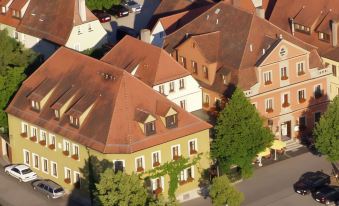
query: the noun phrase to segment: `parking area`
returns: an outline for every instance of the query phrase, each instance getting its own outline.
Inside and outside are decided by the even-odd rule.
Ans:
[[[141,12],[137,12],[137,13],[134,12],[129,14],[128,16],[120,18],[115,18],[113,15],[111,22],[109,22],[103,23],[103,27],[105,28],[108,33],[110,43],[116,43],[116,31],[118,26],[124,26],[128,27],[133,28],[138,31],[146,27],[159,3],[160,3],[160,0],[134,0],[142,6]]]

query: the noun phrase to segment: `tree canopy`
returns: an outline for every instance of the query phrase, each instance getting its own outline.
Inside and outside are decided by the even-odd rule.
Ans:
[[[112,7],[112,5],[117,5],[121,3],[121,0],[87,0],[86,3],[87,7],[91,10],[98,9],[108,9]]]
[[[213,206],[223,206],[227,204],[229,206],[240,206],[244,198],[243,194],[235,189],[231,184],[231,183],[225,174],[224,176],[217,177],[213,179],[211,188],[209,193],[212,200],[212,202]]]
[[[2,30],[0,33],[0,95],[0,105],[1,109],[0,114],[0,127],[8,128],[7,117],[6,113],[4,111],[9,101],[13,95],[17,90],[22,82],[26,77],[25,73],[25,69],[36,59],[37,55],[36,53],[29,49],[25,49],[22,44],[18,42],[14,39],[9,37],[7,30]]]
[[[322,116],[314,129],[315,145],[318,151],[323,154],[327,156],[328,160],[332,162],[339,161],[339,96],[336,96],[333,101],[329,105],[327,110]]]
[[[267,147],[270,146],[273,140],[273,135],[269,129],[264,127],[263,120],[259,115],[256,109],[244,95],[240,88],[236,88],[230,100],[223,110],[219,114],[215,128],[216,138],[212,143],[211,155],[218,163],[223,171],[228,171],[231,165],[238,165],[241,169],[242,177],[249,177],[252,173],[253,169],[251,164],[256,155]]]

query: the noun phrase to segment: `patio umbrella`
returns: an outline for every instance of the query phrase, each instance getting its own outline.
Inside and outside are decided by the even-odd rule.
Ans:
[[[276,151],[279,150],[280,150],[286,147],[286,143],[280,140],[274,140],[272,146],[270,148],[275,150],[275,156],[274,160],[277,160],[276,155]]]
[[[270,148],[266,148],[265,150],[257,154],[258,158],[257,158],[259,162],[258,166],[259,164],[260,168],[262,166],[262,162],[261,161],[263,156],[265,156],[269,155],[271,151],[270,152]]]

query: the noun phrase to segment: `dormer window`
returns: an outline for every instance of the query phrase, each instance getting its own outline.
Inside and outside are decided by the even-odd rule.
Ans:
[[[1,13],[4,14],[6,13],[6,8],[7,7],[3,6],[1,8]]]
[[[156,130],[155,123],[155,121],[150,121],[152,122],[145,123],[145,132],[146,136],[152,135],[155,134]]]
[[[73,126],[77,128],[79,128],[79,119],[75,117],[70,115],[69,118],[70,116],[70,124]]]
[[[55,119],[58,120],[60,119],[60,111],[56,109],[54,111]]]
[[[322,32],[319,32],[318,34],[318,38],[321,40],[328,42],[330,41],[330,35]]]
[[[176,128],[178,126],[177,121],[178,123],[177,119],[177,115],[172,115],[165,117],[166,121],[166,128]]]
[[[31,101],[31,108],[36,111],[40,111],[40,103],[36,101],[32,100]]]
[[[20,12],[19,11],[13,10],[12,15],[13,17],[20,18]]]
[[[226,85],[227,83],[226,75],[222,75],[223,84]]]

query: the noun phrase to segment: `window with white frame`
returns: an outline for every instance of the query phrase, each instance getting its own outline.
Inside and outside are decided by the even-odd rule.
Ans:
[[[203,64],[203,68],[204,78],[207,79],[209,78],[209,74],[208,67],[204,65]]]
[[[39,169],[39,160],[40,162],[39,157],[37,154],[32,153],[33,165],[33,166],[35,169]]]
[[[185,79],[183,78],[182,77],[179,81],[179,89],[184,89],[185,87]]]
[[[93,31],[92,25],[89,23],[88,26],[88,30],[89,32]]]
[[[80,188],[81,183],[81,179],[80,174],[79,172],[74,171],[74,184],[76,188]]]
[[[282,95],[282,106],[284,107],[288,107],[290,104],[289,94],[287,93],[286,93]]]
[[[152,155],[152,163],[153,167],[159,166],[161,162],[161,155],[160,151],[155,151],[157,152],[153,152]]]
[[[76,160],[79,160],[79,146],[75,144],[73,144],[72,153],[72,158]]]
[[[48,160],[46,158],[42,157],[41,158],[41,162],[42,170],[44,173],[48,173]]]
[[[297,65],[297,74],[300,75],[301,75],[305,73],[304,70],[304,62],[298,62]]]
[[[24,149],[23,152],[24,160],[24,164],[29,165],[30,165],[30,152],[29,151]]]
[[[23,122],[21,124],[21,136],[27,137],[28,135],[28,124]]]
[[[298,99],[299,103],[302,103],[306,101],[306,97],[305,93],[306,93],[305,89],[300,89],[302,90],[298,90]]]
[[[78,128],[79,128],[79,118],[75,117],[71,115],[69,116],[70,122],[70,124],[75,127]]]
[[[50,162],[51,166],[51,174],[52,176],[57,178],[58,176],[57,163],[52,161]]]
[[[64,178],[65,182],[69,184],[70,182],[71,184],[71,170],[69,168],[65,167],[64,170]]]
[[[67,157],[70,153],[70,142],[66,140],[64,140],[63,143],[63,152]]]
[[[180,172],[179,181],[182,183],[190,182],[194,180],[194,166],[190,166],[192,167],[189,167],[185,169]]]
[[[165,93],[164,89],[164,85],[160,85],[159,88],[159,93],[164,94]]]
[[[31,127],[31,131],[30,136],[33,137],[37,137],[37,128],[33,127]]]
[[[56,136],[53,134],[49,134],[49,148],[53,150],[54,149],[56,149]]]
[[[198,70],[197,63],[196,62],[192,60],[191,62],[191,66],[194,74],[195,74],[199,73],[197,72]]]
[[[4,6],[2,6],[1,11],[3,14],[6,13],[6,7]]]
[[[161,193],[164,189],[164,177],[159,177],[151,180],[152,188],[153,192],[156,193]]]
[[[322,95],[322,89],[320,83],[318,86],[317,84],[314,88],[314,97],[317,98],[321,97]]]
[[[265,101],[265,108],[267,112],[273,111],[273,99],[271,98],[267,99]]]
[[[209,95],[205,93],[204,94],[204,100],[203,98],[204,101],[203,102],[205,106],[209,106],[210,100]]]
[[[55,119],[58,120],[60,119],[60,110],[56,109],[54,111]]]
[[[272,82],[272,71],[268,71],[263,73],[264,79],[265,86],[266,85],[273,83]]]
[[[42,145],[46,145],[47,141],[47,132],[42,130],[40,130],[40,139],[39,143]]]
[[[37,101],[31,100],[31,108],[36,111],[40,111],[40,103]]]
[[[174,92],[174,82],[173,81],[169,83],[169,92]]]
[[[285,80],[288,79],[287,69],[286,65],[285,67],[281,67],[280,72],[281,70],[281,80]]]
[[[120,172],[118,171],[123,172],[125,171],[125,160],[113,160],[113,168],[115,172]]]
[[[179,159],[181,154],[180,147],[180,145],[175,145],[171,147],[171,149],[172,159],[175,160]]]
[[[135,158],[136,171],[139,172],[143,172],[145,169],[145,163],[144,156],[140,156],[140,157]]]
[[[180,103],[180,107],[184,109],[186,109],[186,101],[185,100],[181,100]]]
[[[188,151],[190,155],[198,153],[197,152],[197,139],[192,139],[194,140],[189,140],[188,143],[188,147],[189,151]]]

